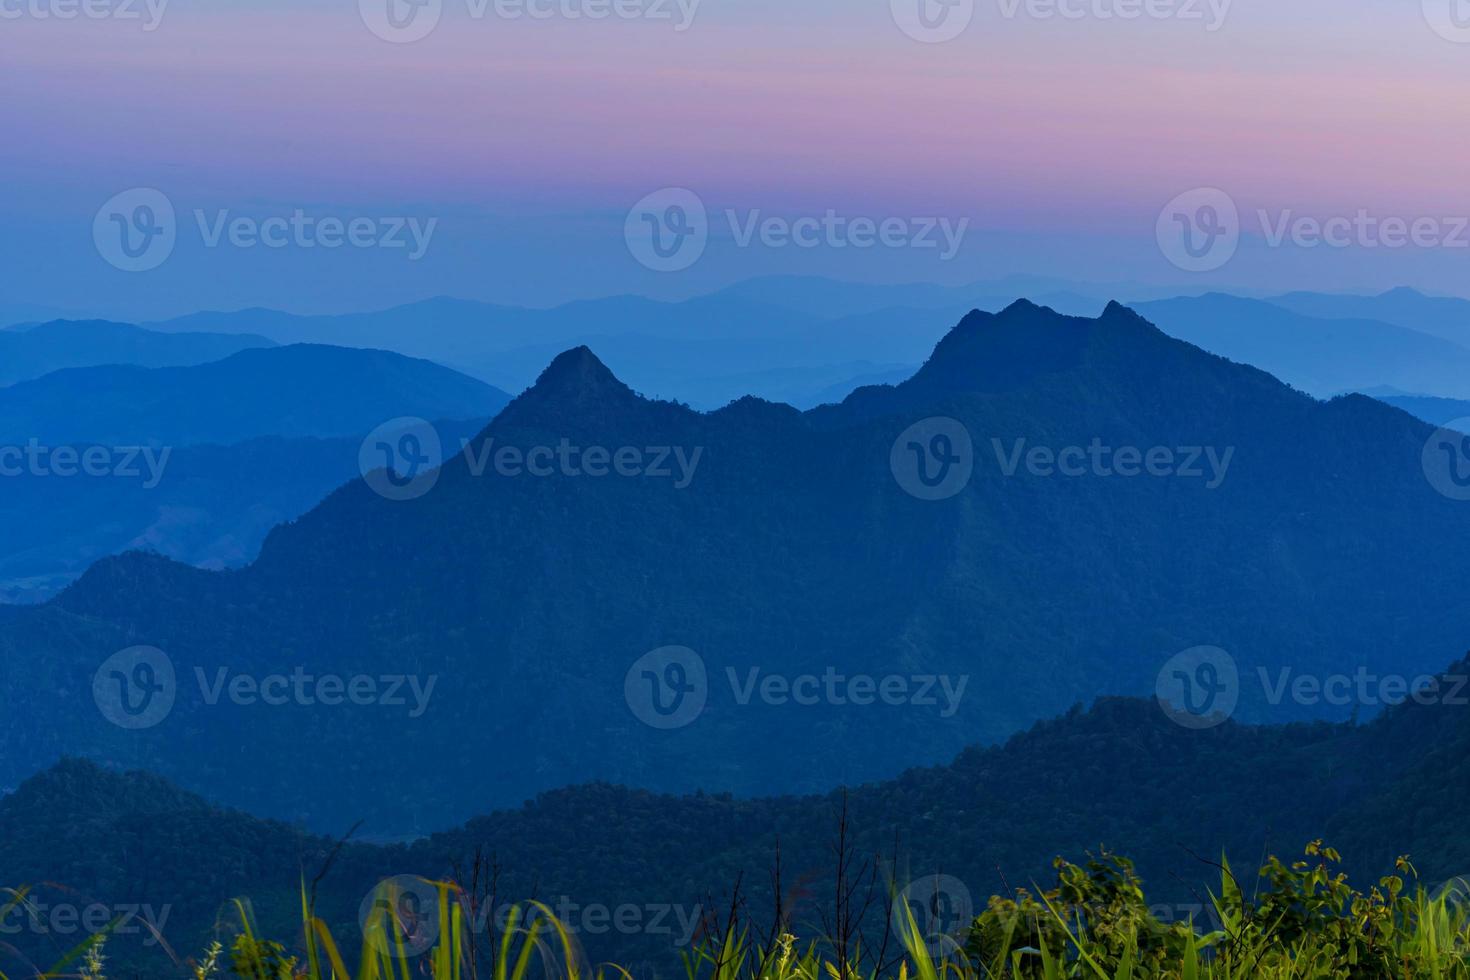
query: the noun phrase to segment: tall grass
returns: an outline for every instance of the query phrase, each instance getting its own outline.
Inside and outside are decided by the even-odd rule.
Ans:
[[[890,966],[864,965],[861,950],[844,942],[801,941],[784,930],[767,943],[755,942],[751,928],[733,920],[682,958],[687,980],[1192,980],[1470,980],[1470,904],[1465,881],[1435,891],[1423,885],[1406,859],[1367,892],[1356,891],[1337,870],[1339,854],[1317,841],[1292,865],[1270,858],[1248,892],[1222,860],[1219,891],[1208,896],[1209,927],[1190,921],[1163,921],[1151,910],[1130,861],[1108,854],[1080,866],[1058,860],[1055,888],[994,898],[972,923],[937,948],[906,902],[894,902],[891,922],[900,950]],[[228,947],[217,941],[188,967],[193,980],[411,980],[645,980],[613,965],[589,966],[574,935],[542,904],[518,906],[487,945],[472,934],[473,903],[451,882],[424,882],[438,899],[432,918],[404,915],[400,881],[388,881],[373,896],[352,965],[302,889],[302,932],[293,951],[258,934],[249,902],[234,902],[235,933]],[[103,934],[82,944],[45,976],[106,980]],[[836,950],[846,949],[858,962],[842,962]],[[11,903],[24,902],[24,892],[11,892]]]

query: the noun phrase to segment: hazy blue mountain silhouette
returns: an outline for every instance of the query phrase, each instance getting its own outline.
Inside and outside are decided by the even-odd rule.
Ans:
[[[1037,296],[1061,312],[1095,316],[1117,290],[1089,295],[1090,285],[1022,276],[964,286],[855,284],[820,278],[789,276],[749,280],[709,295],[671,304],[630,295],[575,302],[545,310],[502,306],[441,297],[388,310],[335,316],[298,316],[267,310],[198,314],[148,326],[162,331],[250,331],[286,344],[304,342],[377,347],[438,361],[510,391],[521,391],[557,353],[572,346],[588,345],[632,387],[651,396],[682,401],[702,409],[718,408],[746,394],[808,406],[829,399],[831,387],[880,365],[917,364],[924,359],[949,325],[972,309],[999,310],[1022,295]],[[1157,295],[1144,286],[1130,285],[1131,295]]]
[[[1382,385],[1449,396],[1470,394],[1470,349],[1431,335],[1383,321],[1364,319],[1325,319],[1294,312],[1265,301],[1214,293],[1203,296],[1135,304],[1135,308],[1167,333],[1225,357],[1262,368],[1293,385],[1318,396]]]
[[[0,780],[15,780],[69,752],[143,764],[228,803],[333,829],[361,815],[384,832],[448,821],[590,777],[669,791],[803,792],[884,777],[1008,735],[1096,695],[1150,692],[1170,656],[1203,643],[1229,649],[1241,665],[1240,720],[1347,717],[1350,706],[1271,702],[1258,672],[1430,671],[1457,656],[1470,629],[1470,552],[1450,545],[1470,529],[1470,509],[1435,492],[1420,465],[1432,427],[1364,396],[1318,402],[1265,374],[1170,338],[1121,305],[1085,321],[1019,302],[999,314],[972,313],[946,335],[914,378],[808,412],[746,398],[710,415],[638,397],[585,348],[564,353],[475,440],[471,450],[573,446],[700,448],[700,465],[684,489],[668,478],[476,475],[466,455],[448,461],[430,493],[395,503],[356,481],[269,537],[253,565],[220,575],[137,554],[101,561],[51,605],[0,615],[0,691],[11,705]],[[195,671],[288,672],[299,666],[311,671],[442,678],[426,715],[205,702],[192,687]],[[948,718],[936,707],[775,704],[737,694],[750,676],[824,674],[829,667],[846,675],[969,677],[967,692]],[[1232,454],[1228,475],[1212,490],[1202,478],[1005,473],[1016,440],[1038,447],[1209,447]],[[142,642],[168,651],[183,685],[171,715],[154,729],[125,732],[105,722],[85,693],[99,664],[116,650]],[[692,723],[671,733],[644,725],[629,707],[624,682],[640,655],[672,644],[697,650],[708,670],[707,705]],[[890,462],[899,434],[932,415],[960,420],[975,442],[974,477],[954,498],[925,502],[899,486]],[[220,760],[250,754],[291,759],[265,787],[234,778]]]
[[[1295,292],[1272,298],[1274,304],[1311,316],[1356,319],[1372,319],[1397,325],[1442,338],[1464,346],[1470,346],[1470,300],[1454,297],[1430,296],[1409,287],[1400,287],[1375,295],[1362,295]]]
[[[1051,859],[1059,854],[1078,862],[1101,847],[1135,858],[1153,903],[1177,903],[1180,918],[1218,886],[1218,871],[1203,860],[1227,853],[1237,873],[1270,852],[1288,859],[1325,832],[1342,851],[1360,888],[1393,870],[1394,857],[1408,852],[1428,886],[1459,874],[1470,861],[1470,841],[1461,816],[1470,805],[1470,717],[1461,706],[1407,704],[1366,725],[1224,726],[1196,732],[1172,724],[1152,700],[1110,698],[1042,723],[994,748],[969,747],[947,763],[853,789],[848,799],[851,842],[860,855],[883,854],[898,885],[940,872],[962,882],[979,911],[989,895],[1052,881]],[[38,901],[58,888],[118,907],[142,904],[173,910],[164,934],[176,951],[203,947],[223,896],[248,895],[267,934],[288,937],[299,922],[301,868],[310,877],[335,853],[331,871],[320,883],[318,912],[346,949],[360,944],[359,908],[378,881],[395,874],[466,881],[474,853],[495,855],[498,902],[539,900],[560,908],[697,908],[723,902],[739,880],[751,915],[763,924],[772,904],[769,874],[779,841],[787,883],[800,883],[787,911],[808,930],[831,895],[832,845],[841,799],[836,793],[744,800],[717,795],[673,796],[602,784],[563,788],[404,847],[349,843],[338,852],[332,839],[216,806],[152,774],[110,772],[89,762],[69,760],[29,779],[0,801],[0,863],[14,879],[39,884]],[[677,929],[593,930],[572,911],[587,956],[678,976]],[[163,962],[164,952],[122,935],[108,944],[111,959],[142,968]],[[1462,678],[1470,664],[1461,662],[1448,673]]]
[[[1454,422],[1470,419],[1470,401],[1426,396],[1406,395],[1374,395],[1377,399],[1401,409],[1416,417],[1432,424],[1442,426]]]
[[[0,480],[0,509],[27,519],[0,522],[0,602],[36,603],[52,597],[99,559],[122,551],[144,549],[186,564],[218,569],[241,566],[254,559],[270,529],[300,516],[344,483],[359,476],[360,435],[326,438],[262,437],[235,444],[173,447],[155,486],[144,463],[135,477],[66,478],[22,473]],[[484,428],[484,420],[442,421],[437,423],[442,445],[455,446]]]
[[[265,436],[298,437],[360,436],[394,417],[407,415],[433,419],[466,419],[491,417],[510,400],[504,392],[441,366],[390,352],[310,345],[244,350],[222,360],[195,366],[154,368],[111,366],[67,369],[0,390],[0,444],[21,446],[34,439],[47,446],[78,444],[177,446],[207,443],[228,444]]]
[[[135,365],[145,367],[184,366],[219,360],[241,350],[273,346],[273,342],[261,336],[208,333],[163,333],[125,324],[102,321],[54,321],[21,328],[0,331],[0,386],[36,378],[60,369],[104,365]]]

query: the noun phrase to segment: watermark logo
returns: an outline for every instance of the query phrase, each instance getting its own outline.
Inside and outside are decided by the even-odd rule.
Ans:
[[[899,435],[892,445],[890,453],[890,469],[899,486],[912,496],[924,501],[940,501],[956,496],[968,486],[973,475],[975,460],[973,441],[967,428],[958,420],[947,417],[931,417],[914,424]]]
[[[911,920],[919,938],[933,957],[944,958],[962,950],[965,936],[973,921],[975,914],[972,895],[964,883],[949,875],[931,875],[911,882],[895,896],[891,912],[891,922],[896,934],[902,936],[909,935]]]
[[[24,446],[0,446],[0,477],[11,478],[26,476],[38,478],[103,477],[139,480],[143,489],[153,490],[161,483],[172,452],[171,446],[159,448],[139,446],[121,447],[93,446],[45,446],[32,437]]]
[[[398,875],[383,880],[360,902],[359,923],[364,940],[381,956],[394,956],[401,947],[406,956],[417,957],[433,947],[439,935],[439,890],[436,885],[420,877],[409,875]]]
[[[1452,915],[1464,915],[1470,912],[1470,876],[1461,875],[1449,879],[1429,890],[1432,901],[1445,903]]]
[[[392,501],[404,501],[418,498],[428,493],[438,482],[443,461],[441,440],[435,427],[427,421],[417,417],[401,417],[386,422],[365,437],[359,448],[359,470],[368,486],[377,494]]]
[[[154,32],[160,25],[170,0],[0,0],[0,21],[29,19],[39,21],[71,21],[79,19],[93,20],[140,21],[143,32]]]
[[[118,727],[130,730],[141,730],[156,726],[168,716],[174,706],[177,690],[175,671],[171,660],[162,650],[149,646],[135,646],[114,654],[105,661],[94,675],[92,688],[94,700],[104,718]]]
[[[651,651],[635,661],[626,674],[624,682],[625,699],[632,713],[643,723],[660,730],[672,730],[685,727],[697,719],[705,708],[708,696],[708,677],[704,661],[695,651],[683,646],[668,646]]]
[[[428,250],[438,226],[438,218],[313,215],[299,208],[262,218],[235,214],[228,209],[193,210],[193,225],[203,248],[335,250],[340,248],[402,250],[410,262],[421,260]],[[173,204],[167,196],[155,189],[144,188],[125,191],[104,204],[94,218],[93,235],[98,254],[115,267],[128,272],[146,272],[157,268],[171,257],[182,231]]]
[[[610,19],[671,23],[675,32],[682,33],[693,25],[701,0],[465,0],[465,15],[472,21],[482,21],[490,17],[507,21],[602,21]],[[359,9],[363,22],[376,37],[392,43],[411,43],[427,38],[438,26],[444,13],[443,0],[359,0]]]
[[[344,706],[404,709],[409,718],[418,719],[426,713],[439,677],[404,674],[315,674],[298,665],[287,672],[256,675],[221,666],[210,671],[197,666],[192,670],[200,704],[211,707],[226,703],[245,708],[296,706],[334,708]],[[150,728],[162,722],[174,708],[182,691],[172,661],[161,649],[141,645],[121,651],[106,659],[93,677],[93,697],[105,719],[120,727],[132,730]]]
[[[1430,484],[1437,492],[1450,499],[1470,502],[1470,416],[1450,422],[1436,431],[1425,444],[1422,455],[1423,470]]]
[[[101,207],[94,218],[93,237],[96,249],[105,261],[122,271],[136,273],[149,271],[163,264],[173,252],[177,238],[177,224],[175,210],[169,198],[160,191],[150,188],[135,188],[117,194]]]
[[[1180,194],[1167,204],[1161,212],[1156,222],[1156,238],[1163,255],[1175,266],[1187,272],[1209,272],[1221,268],[1233,258],[1239,246],[1241,226],[1238,208],[1230,195],[1217,188],[1200,188]]]
[[[1008,478],[1014,477],[1023,469],[1033,477],[1095,478],[1138,477],[1193,479],[1202,480],[1206,489],[1215,490],[1224,484],[1235,455],[1235,447],[1195,446],[1113,446],[1095,436],[1087,446],[1074,445],[1058,448],[1042,445],[1030,445],[1024,437],[1013,440],[1009,446],[999,438],[992,438],[991,444],[1001,473]]]
[[[847,215],[830,208],[821,213],[790,216],[768,214],[760,208],[729,209],[723,211],[723,220],[734,248],[864,250],[876,248],[934,250],[942,263],[958,256],[970,226],[970,218]],[[645,197],[630,211],[625,223],[625,239],[632,256],[647,268],[660,272],[677,272],[690,268],[704,255],[713,226],[707,208],[697,194],[684,188],[666,188]]]
[[[1223,649],[1211,646],[1200,646],[1181,652],[1170,659],[1159,672],[1156,683],[1156,697],[1164,713],[1177,724],[1193,730],[1204,730],[1220,726],[1233,714],[1238,703],[1241,688],[1238,666],[1233,657]]]
[[[1426,21],[1434,32],[1446,40],[1461,44],[1470,44],[1470,0],[1422,0],[1423,13]]]
[[[975,0],[890,0],[891,13],[895,23],[908,36],[914,40],[930,44],[947,42],[958,37],[967,30],[975,14]]]
[[[729,665],[723,670],[732,703],[742,708],[757,703],[776,708],[828,705],[836,707],[886,705],[937,709],[940,718],[951,719],[959,709],[969,684],[970,675],[892,674],[880,677],[867,674],[847,674],[830,665],[821,672],[792,675],[766,672],[758,665],[741,670]],[[654,728],[665,730],[687,727],[701,716],[713,691],[705,661],[692,649],[674,646],[655,650],[636,660],[623,679],[625,699],[636,718]]]
[[[1470,249],[1470,215],[1384,215],[1363,207],[1350,214],[1310,215],[1287,208],[1275,210],[1255,209],[1253,231],[1267,248],[1332,249]],[[1178,268],[1192,272],[1208,272],[1222,267],[1236,255],[1245,228],[1239,208],[1230,195],[1216,188],[1201,188],[1181,194],[1160,213],[1156,229],[1159,247],[1167,259]]]
[[[359,11],[362,19],[369,31],[382,40],[392,43],[411,43],[424,39],[436,29],[443,15],[443,0],[359,0]]]
[[[709,232],[708,214],[703,202],[697,194],[685,188],[665,188],[647,195],[631,208],[625,223],[625,240],[632,255],[639,263],[656,272],[678,272],[690,268],[701,258],[708,244]]]
[[[999,0],[1002,16],[1011,21],[1023,13],[1030,19],[1041,21],[1061,20],[1132,21],[1143,19],[1159,21],[1200,22],[1207,33],[1214,33],[1224,27],[1233,0]]]
[[[576,479],[615,476],[623,478],[669,479],[676,490],[686,490],[693,481],[704,452],[704,447],[664,446],[624,446],[614,449],[604,446],[582,446],[562,437],[556,445],[542,444],[526,448],[508,444],[497,446],[495,437],[488,437],[477,446],[467,439],[462,450],[470,475],[479,478],[492,471],[498,476],[509,479],[528,477],[545,479],[554,476]]]
[[[1279,668],[1274,679],[1266,667],[1258,668],[1259,680],[1268,703],[1276,707],[1289,697],[1293,703],[1304,706],[1330,705],[1336,707],[1359,706],[1369,707],[1396,706],[1412,700],[1418,705],[1470,706],[1470,676],[1450,674],[1439,676],[1426,674],[1411,678],[1401,674],[1376,674],[1361,664],[1353,674],[1337,673],[1327,674],[1297,673],[1290,666]]]
[[[173,908],[171,904],[155,905],[143,903],[108,904],[95,902],[82,905],[67,901],[53,903],[40,898],[32,890],[22,897],[10,899],[0,910],[0,934],[14,936],[27,933],[42,936],[142,936],[142,946],[151,947],[162,943],[162,934]]]

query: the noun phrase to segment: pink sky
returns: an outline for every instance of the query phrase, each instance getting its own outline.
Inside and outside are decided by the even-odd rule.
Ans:
[[[1219,31],[1180,21],[1043,21],[1005,17],[999,0],[983,1],[968,32],[947,44],[919,44],[897,30],[885,0],[814,0],[797,11],[760,0],[705,0],[688,31],[666,23],[470,20],[456,0],[433,35],[414,44],[389,44],[369,34],[352,3],[263,3],[256,9],[174,0],[156,32],[113,21],[0,20],[0,79],[9,95],[0,112],[6,187],[0,210],[12,227],[37,222],[37,239],[65,238],[51,223],[85,219],[123,187],[157,186],[182,203],[234,208],[304,206],[503,215],[555,225],[581,223],[618,212],[659,186],[689,186],[715,208],[965,216],[991,233],[1055,239],[1056,274],[1073,261],[1103,273],[1087,239],[1149,235],[1162,203],[1188,187],[1225,187],[1243,206],[1331,214],[1367,208],[1395,214],[1470,214],[1463,164],[1470,149],[1470,47],[1437,37],[1413,2],[1358,3],[1351,19],[1335,3],[1237,0]],[[1459,266],[1439,255],[1423,268],[1442,288]],[[1149,278],[1148,267],[1118,268],[1118,277]],[[1257,274],[1238,267],[1233,282]]]

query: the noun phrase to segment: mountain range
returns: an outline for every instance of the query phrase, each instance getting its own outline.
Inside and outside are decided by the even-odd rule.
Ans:
[[[232,443],[268,436],[292,438],[363,435],[398,415],[412,414],[436,420],[491,417],[510,400],[506,393],[444,367],[387,351],[309,345],[242,350],[218,361],[186,367],[103,366],[67,369],[0,390],[0,444],[23,445],[34,439],[44,445],[173,446]]]
[[[1295,312],[1270,302],[1214,293],[1201,296],[1136,304],[1135,308],[1167,333],[1225,357],[1260,367],[1298,388],[1319,397],[1379,385],[1470,398],[1470,349],[1440,336],[1388,322],[1361,318],[1327,318]]]
[[[231,899],[247,896],[265,934],[290,942],[299,932],[301,880],[311,881],[317,909],[345,951],[359,948],[361,909],[379,881],[393,877],[412,891],[423,889],[404,876],[457,881],[497,916],[509,904],[541,900],[573,929],[591,962],[614,961],[652,978],[682,975],[677,956],[726,913],[738,885],[744,913],[763,929],[772,912],[777,855],[788,928],[806,940],[821,935],[834,888],[834,847],[845,810],[848,847],[858,894],[877,892],[866,926],[878,935],[888,907],[888,889],[942,874],[957,929],[993,895],[1053,884],[1052,857],[1079,861],[1103,849],[1135,858],[1157,916],[1211,925],[1209,895],[1220,891],[1216,861],[1225,853],[1247,891],[1254,862],[1271,853],[1288,861],[1319,836],[1342,851],[1359,888],[1392,871],[1395,857],[1407,852],[1429,889],[1470,869],[1470,839],[1459,817],[1470,804],[1470,719],[1463,702],[1405,703],[1368,724],[1224,725],[1204,731],[1178,726],[1151,700],[1109,697],[1035,726],[998,747],[970,747],[944,765],[908,771],[895,779],[811,796],[740,800],[720,795],[671,796],[600,783],[565,788],[421,840],[391,845],[346,842],[221,808],[150,773],[110,771],[87,761],[65,760],[0,799],[0,866],[14,883],[34,883],[36,901],[129,910],[137,919],[108,943],[109,958],[122,977],[162,975],[170,956],[140,925],[152,921],[178,956],[195,955],[233,914]],[[9,946],[53,957],[79,937],[38,937],[13,929]],[[1447,670],[1443,690],[1464,683],[1470,660]]]
[[[1293,695],[1295,677],[1428,672],[1458,655],[1470,624],[1470,601],[1460,597],[1470,554],[1450,546],[1470,525],[1466,504],[1437,493],[1421,467],[1432,427],[1362,395],[1320,402],[1259,371],[1177,341],[1117,303],[1090,321],[1020,302],[997,314],[969,313],[912,378],[806,412],[749,398],[707,414],[637,396],[584,347],[566,352],[438,472],[400,498],[357,480],[268,536],[255,563],[222,574],[135,553],[101,561],[49,605],[0,611],[0,690],[13,708],[0,723],[0,779],[14,782],[69,753],[142,766],[230,805],[328,830],[364,816],[377,834],[425,831],[571,783],[595,778],[669,792],[800,793],[882,778],[999,739],[1097,696],[1151,691],[1177,652],[1206,645],[1226,649],[1239,667],[1237,720],[1343,719],[1374,706]],[[151,728],[120,728],[100,714],[92,683],[111,656],[141,645],[157,648],[176,678],[169,709]],[[295,676],[373,679],[380,697],[350,705],[236,698],[224,684]],[[264,785],[234,777],[256,758],[293,760]]]
[[[145,549],[188,564],[214,568],[235,567],[252,559],[269,530],[318,504],[331,490],[362,474],[359,459],[363,437],[380,425],[405,416],[435,420],[444,445],[458,446],[510,401],[504,392],[440,366],[388,352],[327,347],[289,346],[241,350],[212,363],[178,367],[104,366],[65,369],[0,389],[0,508],[25,518],[0,522],[0,597],[16,603],[48,599],[97,559],[129,549]]]
[[[211,332],[162,333],[127,324],[98,321],[56,321],[0,331],[0,386],[31,380],[61,369],[115,365],[136,365],[142,367],[184,366],[216,361],[243,350],[274,346],[273,342],[259,336]]]

